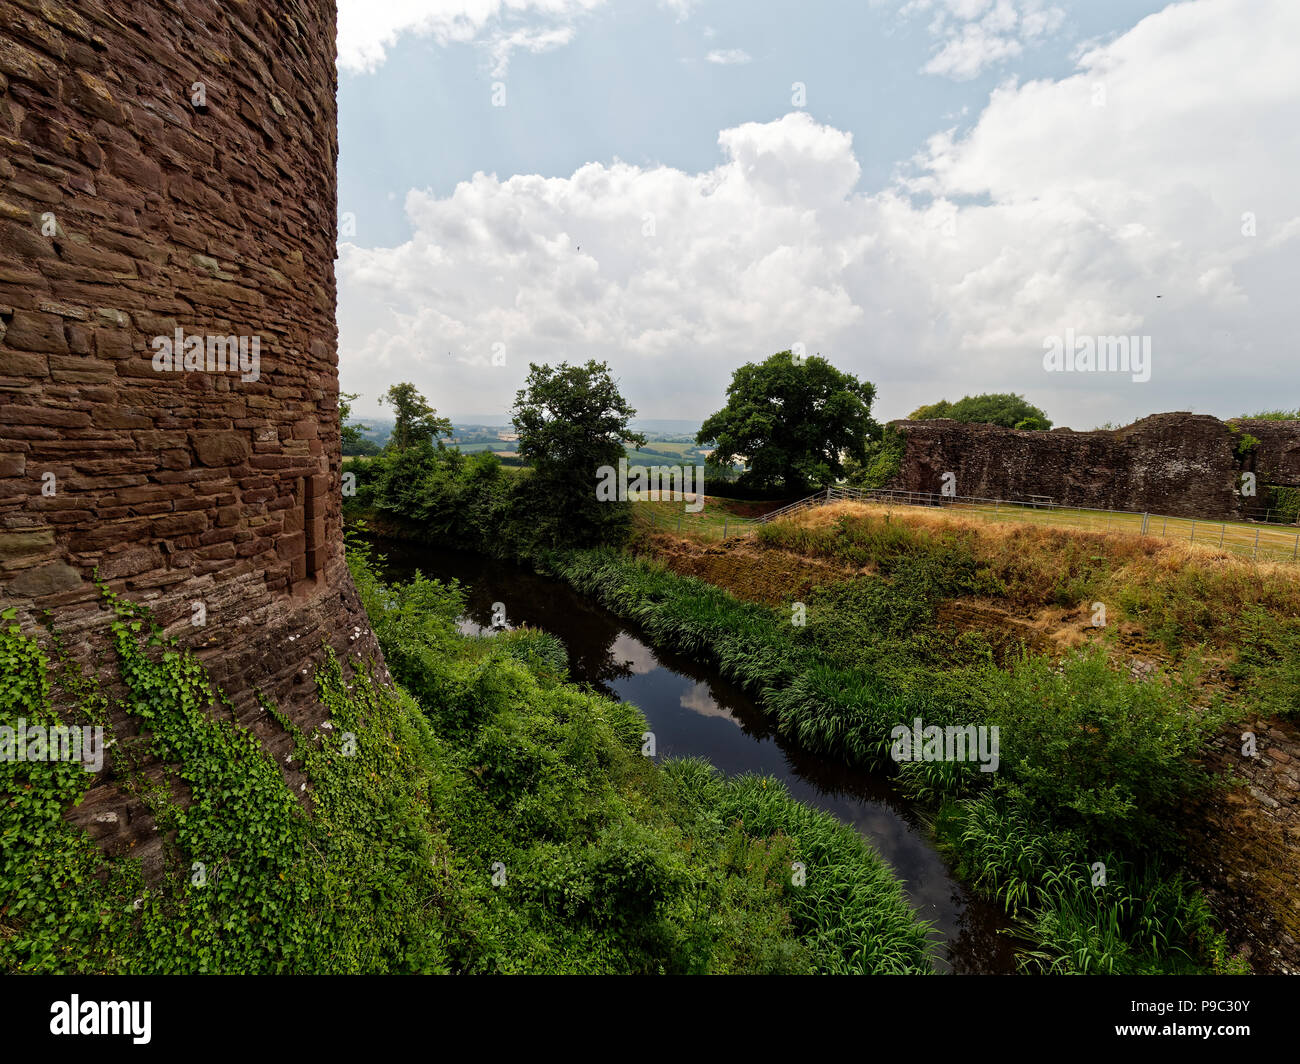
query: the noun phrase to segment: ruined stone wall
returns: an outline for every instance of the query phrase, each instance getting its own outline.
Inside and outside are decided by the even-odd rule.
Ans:
[[[1212,790],[1192,803],[1181,825],[1189,844],[1189,864],[1219,915],[1234,949],[1244,947],[1255,972],[1300,974],[1300,911],[1295,904],[1296,883],[1300,881],[1300,728],[1284,720],[1255,719],[1224,730],[1209,743],[1205,758],[1206,770],[1216,775],[1228,774],[1242,784],[1226,790]],[[1254,756],[1243,756],[1243,737],[1249,733],[1255,742]]]
[[[1300,488],[1300,420],[1275,421],[1251,419],[1241,419],[1232,423],[1244,432],[1260,441],[1247,458],[1245,468],[1256,473],[1260,483],[1296,488]]]
[[[257,705],[256,690],[276,700],[304,727],[320,722],[307,672],[329,643],[343,655],[362,649],[376,653],[342,558],[334,278],[337,143],[334,2],[327,0],[0,0],[0,608],[16,604],[25,626],[48,608],[76,652],[87,656],[106,618],[91,578],[94,570],[128,598],[148,603],[169,630],[197,649],[234,701],[235,713],[278,754],[291,745]],[[84,805],[93,831],[129,838],[148,832],[119,798],[99,787]],[[158,337],[176,339],[177,330],[203,344],[200,368],[167,368]],[[222,369],[223,345],[208,351],[208,336],[243,338],[245,364]]]
[[[905,441],[900,470],[888,486],[909,491],[940,493],[945,472],[954,473],[956,495],[1013,500],[1045,495],[1061,505],[1211,518],[1235,517],[1260,507],[1260,498],[1243,498],[1237,491],[1241,472],[1257,470],[1261,483],[1300,483],[1300,422],[1235,421],[1239,433],[1214,417],[1187,413],[1155,414],[1118,430],[1029,432],[946,420],[891,422]],[[1242,432],[1261,440],[1254,452],[1244,456],[1237,453]]]

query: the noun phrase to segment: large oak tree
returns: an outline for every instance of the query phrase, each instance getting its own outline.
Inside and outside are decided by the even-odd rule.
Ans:
[[[747,487],[798,494],[832,482],[844,474],[844,457],[863,458],[868,442],[880,436],[880,426],[870,415],[876,387],[839,370],[820,357],[797,357],[789,350],[776,353],[761,363],[748,363],[734,372],[726,406],[706,419],[697,436],[697,444],[716,443],[708,463],[725,469],[742,458],[747,466],[739,482]]]

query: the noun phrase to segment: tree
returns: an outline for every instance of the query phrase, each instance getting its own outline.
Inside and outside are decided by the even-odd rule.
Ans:
[[[341,450],[343,456],[373,455],[379,453],[380,447],[372,440],[368,439],[363,435],[367,427],[358,423],[350,423],[352,402],[360,397],[356,393],[341,393],[338,400],[338,405],[340,424]]]
[[[769,490],[779,487],[789,494],[804,494],[811,485],[828,484],[844,474],[844,458],[863,459],[868,442],[880,436],[880,426],[871,418],[871,406],[875,396],[875,386],[839,371],[819,356],[796,359],[790,350],[779,352],[760,363],[748,363],[734,372],[726,406],[706,419],[695,440],[699,445],[713,440],[717,446],[707,461],[715,467],[726,467],[743,458],[748,466],[738,482],[745,486]]]
[[[953,404],[946,400],[941,400],[936,403],[920,407],[908,415],[908,420],[926,420],[950,418]]]
[[[629,513],[626,503],[601,503],[595,494],[601,466],[615,466],[626,455],[625,442],[643,446],[645,437],[630,430],[629,421],[636,413],[621,395],[606,363],[590,360],[583,366],[530,364],[525,387],[517,392],[512,419],[519,436],[518,454],[533,466],[533,490],[540,536],[556,542],[596,542],[615,539],[627,528]]]
[[[439,417],[412,383],[403,382],[390,387],[379,403],[391,405],[394,411],[395,425],[386,449],[397,452],[404,451],[413,446],[426,443],[442,449],[444,444],[440,437],[452,435],[453,429],[449,419]]]
[[[969,423],[987,423],[1015,429],[1046,431],[1052,427],[1052,422],[1041,409],[1031,404],[1022,396],[1009,393],[987,393],[965,397],[953,404],[941,399],[938,403],[920,407],[908,416],[908,420],[924,420],[946,418]]]

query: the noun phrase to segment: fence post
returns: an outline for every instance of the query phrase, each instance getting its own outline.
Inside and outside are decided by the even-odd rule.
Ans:
[[[1193,519],[1192,523],[1190,540],[1188,541],[1194,543],[1195,527],[1195,519]]]
[[[1293,561],[1297,559],[1297,555],[1300,554],[1300,533],[1296,537],[1296,542],[1295,547],[1293,550]]]
[[[724,524],[723,539],[725,540],[727,533],[727,528],[728,518],[724,517]]]
[[[677,533],[680,534],[681,529],[682,517],[681,513],[679,513],[677,525]]]
[[[1147,533],[1148,524],[1149,518],[1149,513],[1144,512],[1142,517],[1141,534],[1144,537]]]
[[[1222,548],[1224,541],[1224,536],[1226,532],[1226,522],[1221,524],[1221,534],[1219,543],[1219,547]]]
[[[1163,519],[1161,537],[1164,538],[1166,537],[1168,517],[1166,515]]]
[[[1257,558],[1259,542],[1260,530],[1258,526],[1257,526],[1254,549],[1252,556],[1253,559]]]

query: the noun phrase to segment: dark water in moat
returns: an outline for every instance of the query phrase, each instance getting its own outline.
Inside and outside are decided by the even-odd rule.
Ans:
[[[526,625],[548,631],[562,640],[568,650],[570,679],[640,707],[656,738],[657,758],[695,756],[706,758],[726,774],[759,773],[780,779],[796,799],[822,809],[856,828],[894,868],[919,916],[934,923],[940,966],[958,974],[1013,972],[1013,939],[1000,932],[1009,925],[1002,910],[973,896],[953,878],[908,804],[884,776],[852,770],[790,748],[769,726],[749,695],[714,671],[675,654],[650,648],[632,625],[576,593],[565,583],[477,555],[383,540],[375,545],[387,558],[385,576],[397,580],[408,578],[417,568],[427,576],[446,581],[456,578],[465,586],[467,607],[460,626],[467,635],[491,631],[493,602],[505,605],[507,627]]]

